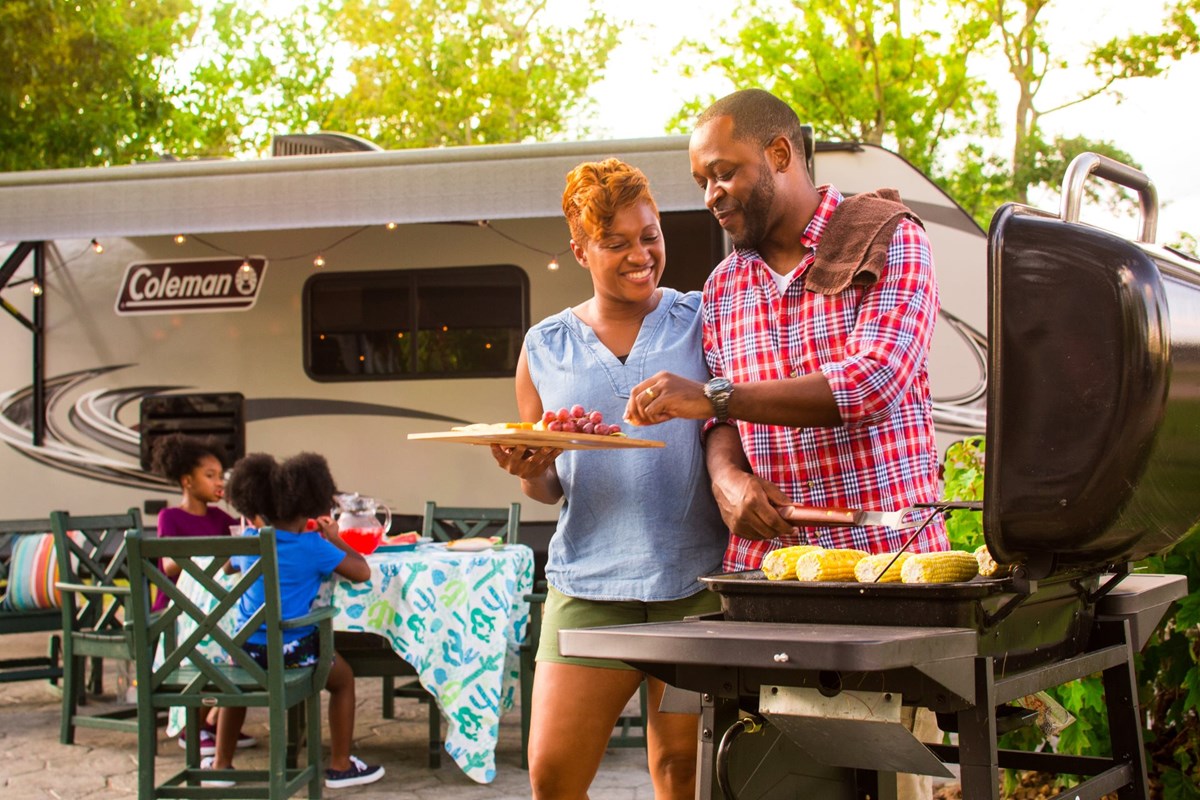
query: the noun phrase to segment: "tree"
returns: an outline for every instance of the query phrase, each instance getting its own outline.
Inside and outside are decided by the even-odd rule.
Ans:
[[[985,133],[992,120],[994,97],[983,82],[969,75],[968,58],[987,31],[987,25],[971,19],[960,20],[949,37],[933,30],[905,31],[901,2],[846,2],[840,0],[791,0],[781,12],[757,2],[741,29],[711,45],[705,42],[684,42],[679,49],[697,54],[738,87],[756,86],[769,90],[793,105],[819,137],[888,145],[927,174],[936,170],[939,142],[956,135]],[[678,130],[709,102],[712,98],[689,102],[671,124]]]
[[[171,97],[161,84],[163,67],[190,34],[194,9],[192,0],[6,0],[0,7],[0,171],[124,163],[144,158],[153,151],[157,133],[172,114]]]
[[[349,91],[333,99],[317,119],[322,127],[357,134],[392,148],[548,140],[564,131],[568,111],[583,104],[587,87],[602,75],[609,53],[616,43],[620,28],[595,10],[593,0],[586,3],[587,15],[581,27],[555,28],[545,21],[547,0],[332,0],[324,9],[332,33],[350,47],[349,70],[354,82]]]
[[[1010,166],[1010,199],[1027,203],[1029,188],[1040,185],[1056,188],[1072,156],[1089,149],[1135,165],[1133,158],[1110,142],[1080,136],[1047,140],[1042,131],[1041,118],[1109,92],[1118,81],[1160,75],[1175,60],[1197,51],[1200,41],[1197,34],[1196,15],[1200,13],[1200,0],[1180,0],[1168,10],[1162,31],[1155,33],[1139,33],[1116,38],[1093,48],[1084,60],[1098,78],[1094,84],[1050,108],[1038,108],[1037,97],[1049,75],[1070,65],[1053,53],[1042,14],[1053,0],[962,0],[964,7],[988,20],[994,32],[994,42],[1004,57],[1018,92],[1013,125],[1014,141]],[[1109,195],[1110,204],[1116,201]]]

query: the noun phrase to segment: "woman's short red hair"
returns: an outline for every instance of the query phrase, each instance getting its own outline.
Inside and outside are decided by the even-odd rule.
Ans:
[[[610,230],[617,211],[643,201],[648,202],[657,214],[658,210],[650,191],[648,179],[641,170],[616,158],[610,158],[602,161],[582,163],[568,173],[563,198],[563,209],[572,237],[576,243],[581,244],[601,237]]]

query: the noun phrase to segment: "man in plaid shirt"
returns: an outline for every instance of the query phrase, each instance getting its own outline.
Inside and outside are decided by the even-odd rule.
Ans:
[[[693,177],[705,194],[705,202],[734,243],[735,251],[716,268],[706,283],[703,299],[705,355],[714,378],[704,385],[662,372],[634,387],[625,414],[633,424],[652,424],[674,418],[708,419],[706,451],[713,491],[732,536],[723,561],[725,570],[755,569],[769,550],[806,542],[878,552],[896,551],[905,537],[884,527],[794,527],[789,505],[891,510],[938,499],[938,463],[926,362],[939,304],[929,245],[921,226],[902,218],[876,252],[887,254],[867,282],[852,280],[830,292],[828,262],[818,257],[823,235],[844,197],[832,186],[814,187],[807,172],[799,120],[790,107],[765,91],[747,89],[717,101],[700,116],[689,147]],[[900,721],[922,742],[941,741],[934,713],[926,708],[904,707]],[[897,798],[927,800],[933,793],[929,776],[897,774]],[[938,517],[923,529],[909,549],[922,551],[948,549],[943,522]],[[824,242],[825,252],[842,251],[835,239]],[[861,235],[850,226],[848,239]]]
[[[634,388],[626,414],[634,424],[651,424],[675,417],[705,418],[717,413],[707,432],[707,459],[715,496],[732,535],[724,560],[725,570],[755,569],[771,549],[805,543],[878,552],[897,551],[908,534],[884,527],[797,527],[787,507],[795,505],[890,511],[939,499],[938,460],[926,363],[939,303],[930,247],[922,227],[910,217],[900,218],[886,245],[886,260],[869,282],[855,281],[836,293],[818,291],[814,267],[827,225],[844,198],[833,186],[815,187],[807,172],[799,120],[790,107],[767,92],[749,89],[721,99],[701,115],[690,144],[691,169],[709,207],[736,247],[707,280],[703,299],[705,354],[714,379],[705,385],[661,372]],[[921,531],[911,551],[947,550],[944,525],[938,517]]]

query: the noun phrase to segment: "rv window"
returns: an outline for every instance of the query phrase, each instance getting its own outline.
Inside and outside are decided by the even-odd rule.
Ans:
[[[426,378],[513,376],[523,337],[529,325],[529,284],[525,272],[512,264],[491,266],[321,274],[312,276],[304,287],[305,369],[317,381],[421,379]]]

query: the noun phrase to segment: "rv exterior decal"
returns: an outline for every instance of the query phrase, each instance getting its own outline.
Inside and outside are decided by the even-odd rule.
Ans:
[[[201,260],[138,262],[128,266],[117,297],[115,311],[120,315],[250,310],[255,304],[267,263],[265,258],[226,258]]]
[[[162,385],[125,387],[85,391],[85,383],[133,365],[125,364],[78,371],[46,379],[48,431],[44,445],[32,445],[32,386],[0,393],[0,440],[26,457],[58,471],[116,486],[155,491],[175,491],[177,487],[159,476],[142,469],[138,462],[141,432],[118,419],[122,409],[151,395],[181,391],[188,387]],[[377,416],[463,424],[464,419],[407,408],[366,402],[316,398],[246,398],[246,422],[253,422],[304,416]],[[66,396],[82,392],[73,403]]]

